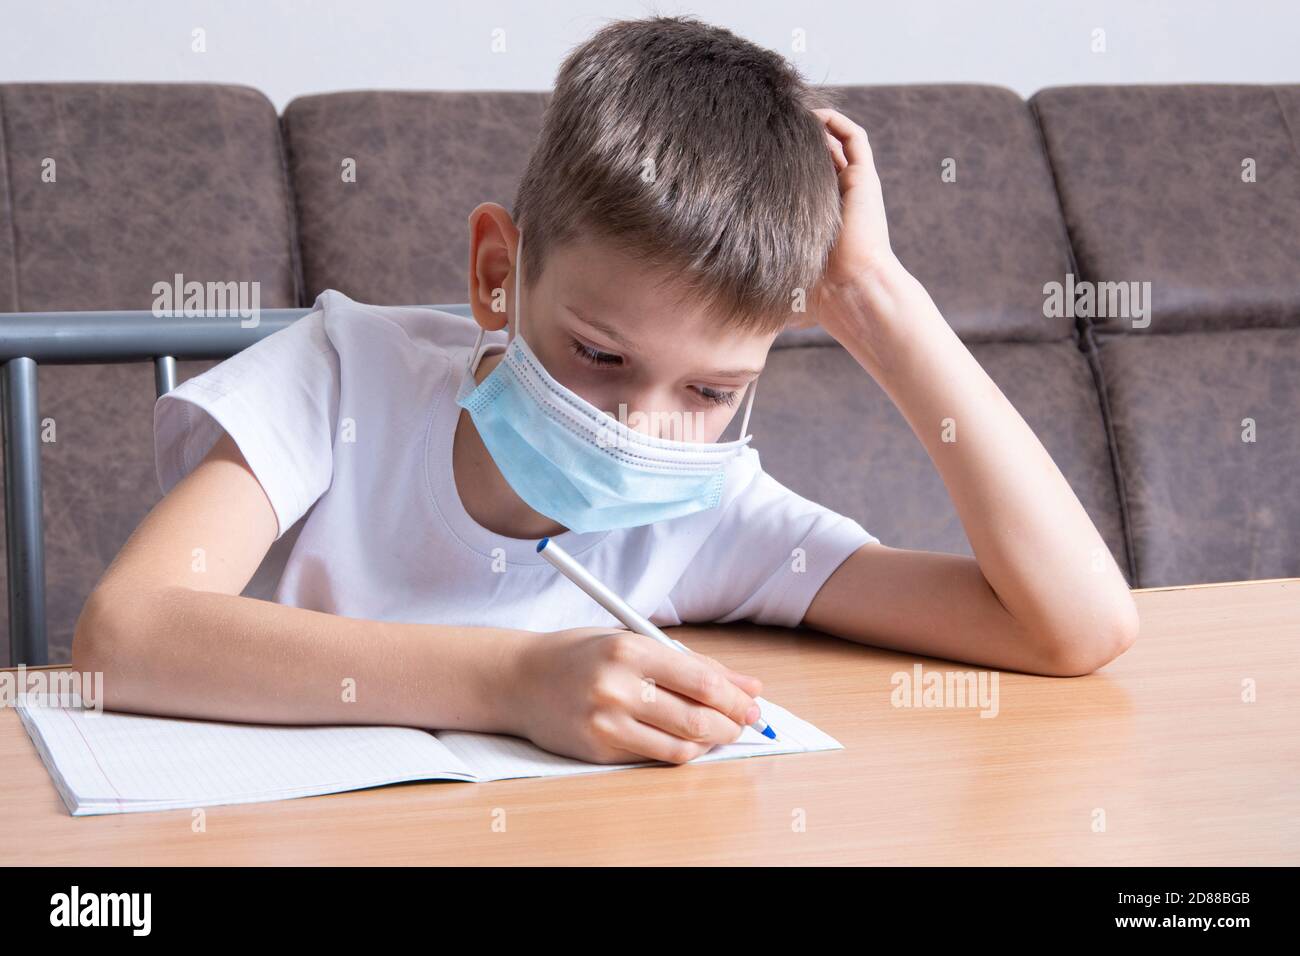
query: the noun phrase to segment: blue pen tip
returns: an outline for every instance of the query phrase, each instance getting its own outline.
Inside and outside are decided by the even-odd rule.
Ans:
[[[776,734],[769,724],[762,732],[763,736],[767,737],[774,740],[776,739]]]
[[[536,548],[536,552],[540,553],[542,551],[549,541],[549,537],[545,537],[540,540]]]

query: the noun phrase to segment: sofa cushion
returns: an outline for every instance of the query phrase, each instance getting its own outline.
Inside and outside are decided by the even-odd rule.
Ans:
[[[363,91],[306,96],[291,101],[282,116],[299,214],[302,255],[308,302],[326,288],[338,289],[357,301],[378,304],[464,303],[468,295],[468,215],[479,202],[496,201],[510,210],[550,94],[503,92],[387,92]],[[344,181],[344,163],[354,163],[356,181]]]
[[[891,400],[843,348],[813,346],[774,349],[769,357],[755,401],[750,425],[764,468],[794,491],[853,517],[887,546],[968,554],[973,553],[946,488],[926,452]],[[1072,341],[1056,343],[990,343],[971,346],[971,352],[1040,438],[1098,528],[1121,569],[1128,567],[1115,483],[1092,374],[1085,357]],[[957,414],[957,439],[961,440],[961,420]]]
[[[200,84],[59,83],[0,86],[19,295],[10,297],[9,309],[35,311],[149,309],[155,281],[171,281],[175,272],[199,281],[258,281],[262,308],[299,305],[291,206],[275,109],[262,93],[247,87]],[[57,181],[43,181],[49,159]]]
[[[883,187],[892,246],[906,268],[923,283],[954,330],[966,341],[1056,341],[1070,336],[1074,322],[1065,316],[1045,318],[1043,286],[1050,282],[1062,282],[1071,265],[1067,236],[1040,138],[1026,103],[1015,92],[996,86],[951,84],[868,87],[829,87],[844,114],[866,129]],[[826,341],[824,334],[801,330],[784,333],[791,342]],[[945,168],[955,172],[955,181],[945,181]]]
[[[1168,335],[1102,334],[1098,343],[1129,514],[1139,586],[1148,587],[1300,575],[1300,503],[1295,492],[1300,459],[1300,329],[1257,329]]]
[[[1189,84],[1169,86],[1097,86],[1052,88],[1035,94],[1030,101],[1039,116],[1082,278],[1094,282],[1150,282],[1152,304],[1149,331],[1167,332],[1300,324],[1300,87]],[[1137,330],[1121,317],[1098,318],[1093,324],[1108,331]],[[1256,182],[1243,182],[1243,161],[1253,160]]]

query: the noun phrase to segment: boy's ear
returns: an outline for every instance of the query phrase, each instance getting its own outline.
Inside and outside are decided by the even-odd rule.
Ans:
[[[491,332],[508,327],[507,312],[493,309],[498,297],[510,294],[502,291],[510,267],[508,247],[518,241],[518,232],[508,211],[497,202],[481,202],[470,212],[467,222],[469,230],[469,277],[468,300],[475,318],[479,325]]]

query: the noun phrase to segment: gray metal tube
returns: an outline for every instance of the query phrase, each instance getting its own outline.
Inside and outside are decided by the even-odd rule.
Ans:
[[[35,666],[48,664],[46,619],[42,500],[38,411],[37,364],[29,357],[15,357],[5,363],[0,398],[2,403],[6,525],[8,564],[8,601],[10,641],[10,664]]]
[[[176,388],[176,378],[177,374],[175,357],[168,355],[157,357],[154,361],[156,396],[160,397]]]
[[[276,309],[261,311],[255,326],[242,327],[238,317],[157,317],[146,311],[113,311],[53,313],[8,313],[0,317],[0,362],[16,356],[27,356],[38,363],[59,364],[137,362],[151,361],[158,355],[169,355],[177,359],[226,358],[308,314],[308,309]]]
[[[0,313],[0,363],[16,357],[27,357],[40,364],[112,363],[153,361],[157,356],[170,356],[176,360],[225,359],[310,313],[311,309],[261,309],[255,325],[245,328],[238,316],[158,317],[147,311],[104,311],[28,313]],[[409,306],[469,315],[467,304],[442,304],[429,306]]]

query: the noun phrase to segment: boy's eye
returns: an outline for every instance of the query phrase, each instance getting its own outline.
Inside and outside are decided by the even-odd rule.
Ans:
[[[571,350],[590,364],[604,366],[621,364],[621,357],[594,349],[575,339],[571,339]]]
[[[621,364],[622,360],[620,356],[595,349],[576,339],[571,339],[570,344],[571,351],[589,364],[597,366],[615,366]],[[737,391],[721,391],[705,387],[695,389],[703,399],[713,404],[722,405],[731,405],[735,403],[737,396]]]
[[[732,405],[736,401],[737,391],[720,391],[701,386],[698,390],[702,397],[713,404],[724,405]]]

